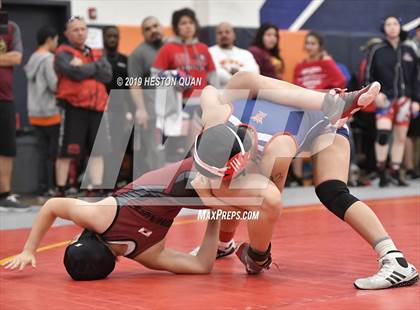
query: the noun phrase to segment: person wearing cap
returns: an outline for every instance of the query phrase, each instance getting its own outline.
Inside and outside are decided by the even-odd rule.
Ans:
[[[238,72],[229,82],[221,93],[211,86],[205,88],[201,97],[203,132],[212,137],[209,144],[198,138],[194,150],[194,160],[198,170],[210,178],[223,183],[218,192],[211,190],[216,197],[229,195],[229,186],[223,184],[247,171],[257,171],[271,179],[282,193],[290,161],[302,151],[309,151],[314,164],[314,180],[316,193],[321,202],[335,215],[347,223],[372,246],[379,256],[380,270],[373,276],[356,280],[354,284],[358,289],[379,289],[412,285],[418,281],[418,274],[414,266],[408,263],[402,253],[398,250],[374,212],[364,203],[351,194],[347,186],[350,152],[347,127],[343,126],[348,117],[375,100],[380,90],[380,84],[375,82],[356,92],[338,94],[336,90],[323,93],[309,90],[281,81],[247,72]],[[222,134],[218,134],[220,125],[228,127],[253,127],[257,134],[253,141],[253,147],[257,149],[256,156],[251,158],[241,151],[238,159],[238,152],[232,152],[225,160],[221,159],[217,145],[228,137],[229,128]],[[235,247],[233,238],[238,221],[226,221],[221,224],[220,241],[224,242],[219,250],[230,254],[230,248]],[[269,254],[270,246],[268,237],[265,247],[256,249],[244,244],[239,247],[237,254],[248,270],[252,252],[258,252],[262,256]],[[402,275],[396,279],[389,276],[394,273]],[[300,110],[295,108],[320,110],[316,111]],[[238,170],[238,174],[228,170]]]

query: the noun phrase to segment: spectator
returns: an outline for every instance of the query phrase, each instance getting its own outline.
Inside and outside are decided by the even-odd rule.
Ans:
[[[54,69],[54,53],[57,47],[58,39],[57,31],[53,28],[46,26],[38,30],[37,35],[37,40],[38,48],[31,56],[24,68],[28,82],[28,111],[29,123],[34,127],[37,140],[37,146],[39,155],[38,172],[38,191],[41,196],[51,196],[55,187],[54,174],[54,167],[57,154],[60,118],[58,107],[56,105],[55,95],[57,84],[57,78]]]
[[[179,108],[175,116],[185,115],[186,121],[186,130],[166,143],[167,153],[173,156],[167,158],[168,161],[176,161],[186,156],[187,138],[195,136],[193,124],[193,120],[195,116],[201,114],[199,111],[199,97],[203,88],[209,84],[218,87],[217,75],[215,71],[215,66],[207,46],[198,40],[199,24],[194,12],[190,8],[185,8],[174,12],[172,16],[172,24],[173,30],[176,36],[160,49],[153,66],[155,74],[159,72],[164,72],[168,70],[176,70],[177,75],[186,75],[196,79],[197,83],[194,83],[185,87],[182,92],[183,106],[188,102],[183,114]],[[170,135],[175,136],[173,128],[182,127],[182,117],[177,117],[173,127],[168,130],[168,126],[160,126],[166,129],[163,135]]]
[[[119,77],[125,82],[128,75],[127,72],[127,64],[128,60],[127,56],[119,52],[118,50],[120,35],[118,28],[115,26],[107,26],[103,28],[104,55],[111,66],[112,70],[112,78],[110,82],[105,84],[108,94],[110,93],[111,89],[127,89],[126,83],[119,84],[117,81]]]
[[[91,185],[96,188],[100,187],[102,183],[104,166],[103,157],[108,151],[110,145],[105,142],[100,144],[102,148],[91,154],[92,149],[107,101],[108,97],[104,83],[110,82],[112,77],[111,67],[105,57],[101,57],[100,53],[91,49],[85,45],[87,37],[87,26],[81,17],[73,17],[67,22],[65,34],[68,40],[68,44],[62,44],[57,48],[55,62],[56,71],[58,75],[57,98],[58,103],[63,107],[63,114],[60,131],[59,156],[56,169],[57,177],[58,195],[63,195],[67,180],[70,162],[72,157],[79,157],[84,154],[91,156],[90,161],[91,166],[90,175]]]
[[[374,38],[369,39],[364,45],[360,47],[360,51],[366,54],[359,65],[358,80],[358,84],[361,85],[365,84],[366,71],[366,67],[368,60],[368,55],[374,46],[383,42],[382,38],[376,37],[372,37]],[[371,106],[376,107],[374,106],[376,105],[372,104],[367,107],[373,107]]]
[[[406,175],[412,179],[416,179],[420,177],[419,171],[420,165],[420,151],[418,142],[420,139],[420,117],[417,112],[417,116],[413,114],[413,118],[411,119],[406,141],[404,159],[404,163],[406,170]],[[413,48],[416,52],[417,56],[417,64],[419,68],[420,64],[420,23],[416,29],[416,33],[413,39],[411,40]],[[417,76],[417,85],[420,85],[420,71],[418,68]],[[417,89],[417,98],[420,98],[420,86]]]
[[[216,28],[216,42],[217,44],[209,48],[210,53],[215,64],[220,85],[223,88],[232,76],[234,74],[239,71],[246,71],[259,73],[259,68],[252,54],[248,51],[234,46],[235,40],[235,33],[231,24],[225,22],[220,24]]]
[[[146,172],[152,170],[159,168],[160,164],[155,132],[156,132],[155,92],[154,86],[144,83],[136,85],[131,85],[131,96],[134,102],[136,111],[135,116],[136,125],[135,130],[138,136],[135,135],[136,140],[134,144],[134,179]],[[141,24],[141,30],[144,37],[144,42],[139,45],[130,55],[128,59],[128,73],[131,78],[139,78],[143,81],[151,76],[151,68],[155,60],[157,54],[163,43],[163,28],[159,21],[156,17],[150,16],[144,19]]]
[[[390,180],[387,175],[386,164],[391,136],[393,141],[390,154],[391,166],[391,181],[399,186],[407,186],[401,175],[400,167],[403,157],[404,149],[410,118],[410,109],[418,107],[417,62],[417,57],[413,49],[407,45],[403,44],[406,34],[401,28],[401,24],[398,17],[390,16],[385,19],[381,28],[385,36],[384,42],[375,46],[370,52],[366,69],[366,82],[378,81],[382,84],[381,92],[375,101],[377,109],[377,118],[376,122],[377,130],[377,141],[375,145],[377,164],[380,177],[380,187],[388,186]]]
[[[257,31],[256,36],[252,45],[249,50],[253,55],[259,67],[261,75],[262,75],[278,79],[282,79],[284,71],[284,63],[282,58],[280,54],[279,45],[279,40],[280,40],[278,28],[274,25],[267,23],[260,25]]]
[[[335,88],[344,88],[346,84],[346,79],[331,56],[326,51],[323,37],[318,33],[311,31],[306,35],[304,47],[308,57],[295,66],[293,79],[295,84],[308,89],[319,90]],[[299,185],[303,184],[302,178],[303,174],[303,158],[296,158],[293,162],[293,167],[291,176]]]
[[[367,178],[369,179],[376,175],[375,141],[376,139],[376,107],[374,102],[362,110],[355,114],[354,118],[353,127],[360,129],[360,143],[355,143],[360,146],[360,150],[357,152],[363,157],[359,165],[369,177]],[[364,53],[365,55],[359,66],[358,83],[359,87],[365,84],[365,72],[367,61],[367,54],[369,54],[371,49],[376,45],[382,43],[382,38],[375,37],[368,40],[364,45],[360,47],[360,51]]]
[[[315,32],[310,32],[306,35],[304,48],[308,56],[308,57],[296,66],[294,72],[294,84],[310,89],[318,90],[336,88],[344,88],[346,84],[346,79],[331,56],[326,51],[323,37],[319,34]]]
[[[15,105],[13,101],[13,91],[12,87],[13,77],[13,68],[21,64],[23,50],[20,31],[18,25],[12,21],[8,21],[7,25],[0,25],[0,53],[0,131],[1,135],[0,142],[0,210],[7,210],[11,209],[18,210],[24,210],[28,207],[20,204],[15,195],[11,194],[11,183],[13,164],[13,159],[16,155],[16,140]]]
[[[127,154],[127,149],[131,152],[131,146],[127,146],[126,141],[123,137],[130,135],[131,129],[131,125],[129,119],[131,115],[131,102],[128,91],[117,92],[112,95],[111,90],[119,89],[123,90],[130,89],[127,85],[127,77],[128,61],[127,56],[118,51],[120,35],[119,30],[116,26],[107,26],[103,28],[103,36],[104,54],[106,58],[111,65],[112,71],[112,80],[106,84],[107,91],[110,96],[106,112],[107,120],[109,123],[109,130],[111,141],[111,151],[105,157],[105,167],[109,167],[104,172],[104,187],[111,187],[122,182],[127,183],[131,182],[131,168],[128,173],[124,173],[124,169],[120,169],[121,165],[121,156]],[[116,175],[114,169],[118,169],[120,174]]]

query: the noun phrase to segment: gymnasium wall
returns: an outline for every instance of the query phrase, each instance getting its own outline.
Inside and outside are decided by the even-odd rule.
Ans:
[[[84,0],[71,0],[71,8],[72,15],[79,15],[85,18],[91,24],[100,24],[139,25],[141,20],[149,15],[153,15],[158,17],[164,25],[169,26],[173,11],[186,7],[188,7],[196,11],[198,18],[203,26],[213,26],[223,21],[229,21],[233,24],[239,27],[258,27],[260,20],[259,11],[265,0],[231,0],[227,1],[219,0],[157,0],[153,1],[145,0],[120,0],[116,1]],[[88,20],[88,8],[96,8],[97,14],[97,20]]]
[[[311,0],[266,0],[260,10],[260,17],[261,21],[275,23],[279,28],[288,29],[303,11],[311,4],[317,4],[315,10],[310,10],[306,20],[302,25],[302,29],[312,29],[320,31],[351,32],[362,32],[379,33],[379,26],[384,18],[392,14],[401,18],[402,24],[406,24],[413,20],[420,17],[420,0]]]
[[[280,30],[280,50],[286,64],[285,80],[292,81],[293,67],[306,56],[303,50],[304,36],[308,32],[304,30],[302,31],[292,32],[284,30]],[[121,39],[120,40],[120,51],[125,54],[130,54],[135,47],[143,41],[143,37],[139,26],[123,26],[119,25]],[[237,37],[236,44],[239,47],[247,49],[251,44],[255,34],[255,28],[246,28],[236,27],[235,32]],[[200,40],[210,46],[215,44],[215,26],[209,26],[201,28],[200,36]],[[174,35],[170,27],[165,27],[165,35],[168,36]],[[95,27],[95,25],[90,25],[91,27]],[[96,25],[98,27],[102,26]]]
[[[142,19],[150,15],[157,16],[164,26],[166,35],[172,35],[170,24],[173,11],[186,7],[190,7],[196,11],[201,27],[200,40],[212,46],[215,42],[214,26],[221,22],[229,20],[235,27],[237,38],[237,45],[244,48],[248,47],[260,22],[271,22],[279,26],[281,38],[280,44],[281,52],[286,64],[285,80],[291,81],[294,66],[299,61],[304,58],[303,41],[306,30],[295,32],[286,31],[313,0],[231,0],[227,1],[217,0],[179,0],[174,1],[164,0],[151,1],[147,0],[121,0],[117,1],[83,0],[71,0],[71,14],[83,16],[91,26],[118,25],[121,32],[120,50],[127,55],[143,40],[139,26]],[[358,47],[372,36],[379,35],[378,26],[382,17],[392,12],[401,15],[406,22],[416,17],[420,9],[420,1],[410,0],[339,0],[317,0],[320,5],[302,25],[302,29],[316,29],[326,36],[326,44],[329,52],[340,62],[346,65],[352,73],[356,73],[360,61],[363,56]],[[94,21],[88,18],[88,8],[96,8],[97,17]]]

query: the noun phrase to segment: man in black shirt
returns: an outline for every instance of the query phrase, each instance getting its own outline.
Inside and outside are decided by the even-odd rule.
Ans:
[[[112,68],[112,80],[106,86],[109,96],[110,94],[107,111],[112,147],[112,151],[107,159],[108,167],[116,167],[115,159],[119,157],[121,150],[127,148],[126,143],[127,131],[131,129],[130,113],[132,112],[132,103],[128,90],[123,93],[117,91],[111,92],[111,90],[120,90],[129,88],[126,83],[128,74],[127,71],[127,56],[118,51],[120,35],[119,30],[116,26],[108,26],[103,29],[103,35],[104,53]],[[105,185],[115,184],[113,168],[105,170]],[[124,181],[128,183],[131,179],[131,168],[125,179],[120,171],[117,183]],[[128,151],[132,149],[132,139],[130,139],[130,143],[128,147]]]
[[[108,61],[111,65],[113,74],[112,79],[106,86],[109,95],[111,89],[129,89],[125,85],[127,74],[127,56],[118,52],[119,38],[119,29],[115,26],[108,26],[103,29],[103,33],[104,53]],[[117,81],[124,81],[122,83]]]

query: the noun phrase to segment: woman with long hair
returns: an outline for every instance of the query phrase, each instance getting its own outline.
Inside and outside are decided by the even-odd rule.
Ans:
[[[277,79],[282,79],[284,71],[284,62],[280,54],[279,46],[279,42],[280,38],[278,28],[274,25],[267,23],[261,25],[258,29],[254,40],[249,50],[253,55],[259,66],[261,75]]]
[[[308,56],[303,61],[296,65],[294,72],[294,84],[298,85],[302,87],[317,90],[335,88],[344,88],[346,85],[346,81],[345,77],[338,67],[335,61],[328,53],[325,48],[324,38],[319,33],[311,31],[306,36],[304,45],[304,49]]]

